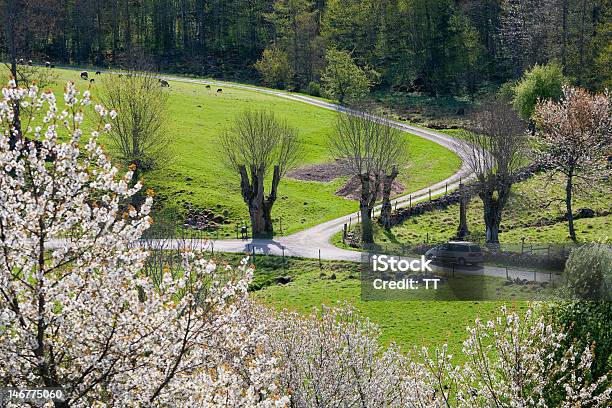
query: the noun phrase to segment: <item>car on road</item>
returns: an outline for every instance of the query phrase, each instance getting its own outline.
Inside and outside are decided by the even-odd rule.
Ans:
[[[465,265],[470,264],[474,265],[484,262],[484,256],[481,248],[478,244],[469,242],[458,242],[452,241],[437,246],[430,249],[425,253],[425,257],[434,261],[454,263],[460,265]]]

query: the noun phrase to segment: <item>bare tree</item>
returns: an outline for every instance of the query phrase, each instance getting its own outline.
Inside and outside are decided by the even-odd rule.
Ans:
[[[169,144],[169,139],[166,126],[167,120],[167,94],[162,90],[158,78],[149,71],[129,71],[125,74],[117,75],[107,75],[102,81],[102,87],[100,95],[101,102],[109,109],[113,109],[119,112],[110,132],[111,142],[111,148],[117,161],[129,166],[135,166],[135,180],[144,172],[162,167],[170,159]]]
[[[273,230],[271,211],[276,199],[279,183],[289,169],[296,163],[299,152],[299,144],[297,130],[278,120],[272,112],[262,110],[254,111],[246,110],[236,117],[233,127],[225,132],[221,138],[228,165],[240,174],[241,184],[241,194],[248,207],[254,236],[272,236]],[[269,194],[265,196],[265,184],[271,170],[272,174]]]
[[[537,105],[534,117],[538,129],[535,139],[536,150],[540,160],[556,171],[564,175],[566,180],[565,191],[565,198],[570,239],[577,240],[573,221],[572,194],[577,181],[592,181],[606,177],[611,173],[609,158],[612,151],[612,104],[608,93],[604,94],[592,95],[586,90],[580,88],[566,87],[564,91],[564,96],[560,102],[546,101]]]
[[[0,0],[0,37],[0,41],[5,48],[8,61],[4,64],[8,69],[12,78],[15,82],[15,86],[22,86],[29,87],[34,79],[41,90],[52,81],[47,81],[48,77],[52,76],[49,70],[43,70],[38,67],[26,65],[24,59],[29,60],[30,56],[22,55],[31,52],[30,46],[40,38],[48,38],[51,18],[58,9],[58,2],[48,1],[6,0]],[[22,139],[21,116],[21,105],[15,102],[12,107],[13,112],[11,134],[9,145],[14,149],[16,142]],[[2,86],[7,85],[4,80]]]
[[[512,109],[508,104],[498,100],[489,101],[473,115],[472,122],[466,134],[466,143],[459,144],[466,153],[467,161],[471,171],[475,174],[478,194],[484,204],[484,218],[486,229],[486,243],[499,243],[499,228],[502,218],[503,211],[509,197],[516,173],[521,164],[521,159],[526,151],[527,144],[526,128],[525,124]]]
[[[386,198],[386,208],[390,211],[390,204],[389,199],[392,182],[398,174],[398,165],[404,162],[406,157],[406,143],[405,139],[399,130],[391,126],[386,119],[376,118],[366,113],[340,113],[337,120],[336,129],[333,136],[330,140],[330,151],[335,158],[345,162],[351,174],[359,178],[361,186],[360,204],[361,222],[361,237],[363,243],[373,243],[372,219],[372,211],[378,197],[383,179]]]
[[[5,0],[0,5],[2,5],[0,14],[5,31],[6,40],[10,62],[7,64],[12,77],[15,81],[15,85],[18,86],[18,61],[17,59],[18,45],[22,36],[19,27],[19,22],[23,20],[22,16],[23,12],[23,5],[20,0]],[[13,112],[12,129],[12,133],[8,144],[14,149],[16,143],[21,139],[20,105],[16,102],[12,107]]]

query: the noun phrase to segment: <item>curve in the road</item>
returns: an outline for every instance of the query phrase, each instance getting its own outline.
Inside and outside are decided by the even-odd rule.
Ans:
[[[357,219],[356,212],[323,223],[293,234],[272,239],[234,240],[217,240],[211,243],[215,250],[226,252],[251,252],[254,247],[256,251],[272,254],[332,260],[343,260],[358,261],[362,255],[358,252],[342,249],[331,244],[330,240],[334,234],[342,230],[343,224],[348,223],[350,219]],[[389,120],[390,125],[404,132],[413,134],[434,142],[452,151],[460,157],[462,164],[458,172],[443,180],[421,190],[400,196],[392,200],[393,207],[400,208],[408,206],[411,202],[415,203],[426,199],[430,196],[441,194],[448,190],[457,188],[461,179],[466,180],[472,176],[468,163],[467,151],[465,142],[435,131],[414,126],[399,121]],[[304,95],[254,86],[211,80],[165,75],[159,75],[159,78],[170,81],[229,87],[267,94],[312,105],[331,110],[350,113],[355,111],[340,105]],[[74,67],[60,67],[65,69],[82,70]],[[105,70],[101,72],[112,74],[117,72]],[[374,120],[383,118],[372,116]],[[375,212],[381,209],[376,207]]]
[[[323,223],[293,234],[273,239],[235,240],[220,240],[214,242],[215,249],[228,252],[238,252],[249,251],[255,248],[261,252],[279,255],[284,251],[286,255],[299,257],[358,261],[362,255],[358,252],[339,248],[331,244],[330,240],[334,234],[342,230],[343,224],[348,223],[350,219],[357,219],[357,213],[353,213]],[[464,142],[444,134],[427,129],[416,127],[402,122],[389,120],[390,125],[404,132],[413,134],[434,142],[452,151],[461,158],[462,164],[458,172],[447,178],[421,190],[400,196],[392,200],[392,204],[398,208],[405,207],[412,203],[427,199],[431,195],[443,194],[448,189],[453,189],[457,187],[460,181],[472,177],[468,164]],[[253,86],[216,81],[163,75],[161,78],[172,81],[207,84],[217,86],[222,86],[258,92],[305,103],[327,109],[350,113],[355,112],[343,106],[303,95]],[[377,206],[376,211],[381,210]]]

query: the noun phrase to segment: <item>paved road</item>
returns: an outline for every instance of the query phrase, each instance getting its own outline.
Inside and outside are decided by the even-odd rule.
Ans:
[[[272,239],[226,240],[214,240],[207,243],[207,248],[215,251],[241,253],[254,251],[260,254],[282,255],[306,258],[320,258],[326,260],[360,261],[362,256],[360,252],[338,248],[330,243],[331,237],[343,229],[343,224],[358,220],[356,212],[320,224],[293,234]],[[391,126],[434,142],[456,153],[462,159],[462,165],[456,173],[446,179],[418,191],[395,198],[392,202],[393,207],[401,208],[429,198],[430,190],[432,197],[458,187],[460,180],[466,180],[472,177],[467,161],[467,156],[464,142],[433,130],[413,126],[397,121],[390,121]],[[210,80],[164,75],[158,77],[171,82],[179,82],[209,85],[221,88],[234,88],[267,94],[286,99],[300,102],[326,109],[350,113],[355,111],[342,106],[315,98],[303,95],[253,86]],[[463,273],[506,277],[506,269],[486,266],[481,268],[464,268]],[[511,275],[525,279],[533,279],[533,272],[516,272]],[[538,276],[538,281],[548,281],[548,274],[543,273]],[[164,242],[164,245],[176,246],[182,243],[178,241],[174,242]],[[376,207],[375,213],[380,212],[380,207]],[[113,74],[113,70],[101,72]],[[69,69],[82,70],[69,67],[61,67]],[[378,118],[372,115],[373,121]],[[201,245],[198,241],[195,245]]]

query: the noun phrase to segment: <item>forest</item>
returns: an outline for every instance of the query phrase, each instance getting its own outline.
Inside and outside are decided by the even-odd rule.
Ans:
[[[599,91],[612,83],[612,9],[610,0],[122,0],[0,0],[3,26],[1,46],[3,56],[11,55],[11,48],[23,54],[18,57],[62,65],[121,67],[145,56],[161,71],[263,83],[267,85],[316,93],[331,51],[347,52],[377,89],[405,92],[420,92],[434,96],[446,95],[475,97],[519,77],[527,67],[557,61],[576,85]]]

